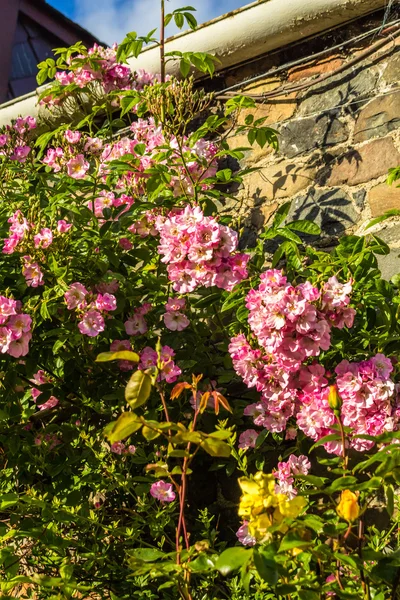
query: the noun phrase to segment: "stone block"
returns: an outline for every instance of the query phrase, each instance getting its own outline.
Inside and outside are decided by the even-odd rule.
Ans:
[[[280,129],[280,134],[279,138],[280,146],[280,152],[284,155],[290,158],[321,148],[327,147],[341,143],[347,140],[349,135],[347,124],[339,120],[333,113],[293,120],[283,125]]]
[[[400,246],[400,223],[394,223],[393,225],[379,231],[375,232],[377,236],[384,240],[389,246]],[[397,272],[400,272],[400,264],[399,264]]]
[[[354,133],[354,142],[357,143],[365,141],[373,137],[382,137],[400,126],[400,92],[394,92],[387,95],[377,97],[364,107],[359,114],[356,123]]]
[[[258,94],[263,94],[261,93],[272,91],[280,87],[282,83],[280,79],[276,78],[266,77],[267,78],[262,78],[252,82],[247,83],[244,80],[241,88],[240,93],[247,94],[245,93]],[[241,77],[243,77],[243,73],[241,73]],[[234,83],[238,83],[237,81]]]
[[[276,164],[270,165],[260,166],[260,170],[249,174],[244,177],[241,194],[248,198],[252,198],[255,203],[260,202],[260,199],[266,199],[270,201],[286,198],[293,196],[314,183],[316,168],[308,165],[304,166],[296,164],[292,161],[282,161]]]
[[[250,213],[250,222],[252,226],[258,230],[266,226],[279,205],[275,202],[271,204],[267,203],[263,203],[253,208]]]
[[[360,211],[364,210],[365,206],[366,190],[362,189],[361,189],[354,192],[352,193],[352,197],[356,206]]]
[[[245,155],[243,161],[241,161],[243,166],[248,166],[259,162],[273,155],[275,151],[267,143],[262,149],[256,142],[251,146],[245,133],[243,133],[236,135],[230,135],[227,139],[230,150],[234,150],[238,148],[249,148],[249,150],[243,152]]]
[[[313,85],[304,95],[300,101],[298,114],[304,116],[332,109],[339,106],[347,104],[353,100],[375,91],[379,73],[376,68],[367,68],[363,67],[357,71],[351,71],[342,73],[318,84]],[[360,105],[358,102],[357,106],[359,109]]]
[[[384,70],[382,76],[383,81],[388,84],[398,83],[400,78],[400,54],[398,51],[390,57]]]
[[[343,63],[343,59],[338,57],[331,56],[327,58],[314,64],[303,65],[299,66],[293,68],[288,71],[288,81],[293,82],[319,75],[333,71],[337,68]]]
[[[333,160],[319,175],[319,180],[322,185],[335,186],[346,184],[351,185],[356,185],[370,181],[379,177],[387,173],[390,168],[400,165],[400,152],[395,148],[392,137],[386,137],[381,139],[375,140],[365,145],[340,155]]]
[[[400,249],[392,249],[388,255],[382,256],[377,256],[378,266],[381,272],[383,279],[389,280],[395,275],[400,274]]]
[[[288,222],[297,220],[306,219],[314,222],[320,226],[324,234],[333,235],[337,236],[343,233],[354,225],[359,221],[360,216],[355,209],[348,194],[339,188],[325,189],[311,188],[306,194],[299,197],[293,201],[287,219]]]
[[[247,115],[251,114],[254,116],[254,120],[264,118],[265,120],[263,125],[272,125],[290,119],[293,115],[297,107],[296,94],[292,93],[280,99],[274,99],[270,100],[266,99],[263,103],[257,103],[257,107],[254,109],[246,109],[242,111],[239,116],[238,124],[245,124],[245,119]]]
[[[373,218],[381,215],[385,212],[392,209],[400,209],[400,188],[396,187],[396,183],[389,187],[385,182],[374,187],[369,191],[368,198],[369,205],[371,209],[371,214]]]

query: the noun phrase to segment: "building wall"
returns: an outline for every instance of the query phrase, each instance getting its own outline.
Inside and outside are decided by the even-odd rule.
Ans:
[[[222,93],[221,103],[226,97],[224,89],[239,85],[233,92],[254,95],[274,92],[274,98],[258,98],[256,109],[246,110],[241,119],[250,113],[256,118],[265,118],[265,123],[279,131],[280,149],[276,153],[268,147],[261,149],[255,145],[253,151],[247,152],[242,166],[257,167],[258,171],[245,176],[243,186],[236,193],[246,229],[246,242],[252,246],[260,229],[268,225],[277,207],[288,200],[292,201],[289,220],[311,219],[323,228],[323,245],[329,246],[343,233],[361,233],[369,220],[392,208],[400,208],[400,189],[385,183],[389,168],[400,166],[400,38],[394,25],[385,36],[379,30],[363,39],[356,39],[381,26],[385,19],[393,22],[399,15],[384,15],[383,11],[341,27],[317,39],[307,41],[226,72],[212,85]],[[393,218],[377,228],[380,236],[394,249],[391,255],[381,259],[381,268],[387,277],[400,271],[400,221]],[[246,134],[231,134],[228,140],[231,148],[248,146]],[[283,69],[283,65],[303,58],[303,64]],[[306,60],[308,56],[318,52],[326,53],[317,60]],[[238,209],[233,201],[226,206],[226,210]],[[281,91],[294,86],[305,89]],[[314,81],[321,77],[326,77],[322,82]],[[376,43],[382,46],[375,50]],[[278,73],[262,75],[272,71]]]
[[[49,5],[43,0],[0,0],[0,14],[2,18],[0,22],[0,102],[4,102],[33,91],[37,87],[36,76],[38,63],[53,55],[52,50],[56,47],[69,46],[81,40],[89,46],[98,41],[94,36],[67,18]]]

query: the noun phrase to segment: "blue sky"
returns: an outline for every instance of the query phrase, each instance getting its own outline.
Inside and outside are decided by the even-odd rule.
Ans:
[[[159,19],[159,0],[46,0],[50,4],[97,36],[100,40],[110,44],[121,41],[127,31],[136,31],[140,34],[145,34],[157,26]],[[167,0],[167,12],[185,5],[191,5],[197,9],[196,16],[199,23],[203,22],[250,3],[253,0]],[[171,35],[177,32],[171,24],[166,32]]]

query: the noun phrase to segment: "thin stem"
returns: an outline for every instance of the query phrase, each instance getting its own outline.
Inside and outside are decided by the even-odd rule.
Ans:
[[[370,591],[369,586],[366,580],[364,570],[362,566],[362,551],[364,535],[364,521],[360,517],[358,527],[358,553],[361,563],[360,573],[362,586],[365,600],[370,600]]]
[[[340,412],[335,410],[335,414],[339,427],[341,436],[342,450],[343,465],[346,470],[347,466],[348,458],[346,454],[346,447],[345,442],[346,444],[345,434],[342,422],[341,423]]]
[[[166,420],[166,422],[171,422],[169,415],[167,406],[164,393],[160,385],[157,385],[157,390],[160,396],[164,412]]]
[[[161,12],[160,35],[160,62],[161,84],[165,83],[165,0],[161,0]]]

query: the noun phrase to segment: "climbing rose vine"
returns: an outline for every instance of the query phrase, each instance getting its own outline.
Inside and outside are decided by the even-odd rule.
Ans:
[[[308,242],[322,233],[314,222],[289,220],[289,202],[280,206],[254,246],[249,246],[245,221],[233,192],[250,173],[241,166],[253,143],[277,150],[280,136],[253,115],[256,105],[250,97],[232,97],[221,107],[189,75],[192,68],[213,75],[216,60],[204,53],[173,53],[183,77],[165,76],[164,62],[158,74],[132,72],[126,61],[153,39],[130,33],[119,47],[86,49],[82,44],[56,50],[56,57],[39,64],[38,83],[51,80],[41,95],[39,117],[21,116],[0,131],[0,230],[2,257],[0,272],[0,558],[2,598],[54,598],[204,600],[252,598],[306,600],[332,598],[389,600],[399,581],[397,547],[398,511],[396,490],[400,482],[399,286],[381,278],[376,256],[390,250],[376,234],[342,236],[329,253]],[[185,7],[165,16],[165,20],[196,27],[191,8]],[[249,147],[230,149],[231,131],[248,136]]]

